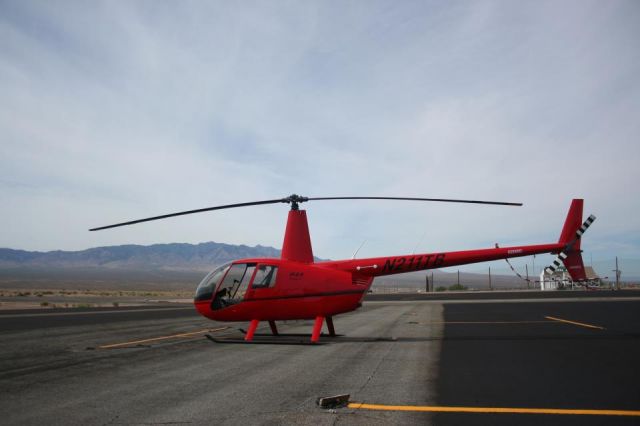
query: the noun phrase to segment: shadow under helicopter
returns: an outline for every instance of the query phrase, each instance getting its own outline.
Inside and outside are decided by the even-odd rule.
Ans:
[[[251,344],[274,345],[295,345],[318,346],[330,344],[355,343],[405,343],[447,341],[547,341],[570,340],[598,340],[602,341],[613,340],[635,340],[640,339],[640,333],[621,333],[602,335],[557,335],[535,336],[520,336],[516,335],[510,336],[454,336],[432,337],[404,337],[390,336],[352,337],[341,335],[332,336],[321,333],[321,340],[316,343],[310,342],[310,334],[284,334],[274,335],[264,333],[260,334],[256,333],[252,341],[245,341],[243,336],[214,337],[206,333],[205,337],[215,343],[230,344]]]

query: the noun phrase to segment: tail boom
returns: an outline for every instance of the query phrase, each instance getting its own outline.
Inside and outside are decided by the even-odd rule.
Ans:
[[[547,253],[558,253],[564,246],[559,243],[548,244],[485,249],[462,251],[406,255],[385,257],[370,258],[332,262],[323,262],[318,264],[371,277],[389,275],[408,272],[448,267],[518,257]]]
[[[496,244],[496,248],[463,251],[417,254],[324,262],[317,265],[337,269],[349,272],[360,277],[375,277],[424,270],[449,267],[461,265],[548,253],[559,255],[555,262],[557,268],[562,261],[573,280],[585,280],[586,276],[580,249],[581,236],[594,220],[594,215],[582,224],[583,199],[573,199],[559,239],[557,243],[499,248]]]

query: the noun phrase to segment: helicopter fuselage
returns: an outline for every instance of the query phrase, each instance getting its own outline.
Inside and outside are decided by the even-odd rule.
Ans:
[[[373,281],[373,277],[360,277],[355,279],[352,273],[334,268],[332,262],[310,264],[274,258],[240,259],[229,265],[217,282],[211,283],[216,291],[204,294],[204,298],[196,296],[194,303],[199,313],[208,318],[219,321],[249,321],[254,319],[271,321],[301,319],[313,319],[319,316],[328,317],[357,309]],[[264,269],[276,272],[268,284],[260,284]],[[235,274],[238,278],[229,279],[230,274]],[[208,284],[204,279],[199,288]]]

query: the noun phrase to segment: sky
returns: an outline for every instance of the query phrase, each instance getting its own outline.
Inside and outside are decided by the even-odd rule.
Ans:
[[[0,247],[30,250],[76,250],[105,245],[216,241],[234,244],[281,246],[287,211],[286,204],[205,213],[98,232],[87,232],[89,228],[144,217],[223,204],[278,198],[294,193],[309,196],[395,196],[472,199],[523,202],[523,207],[472,206],[457,204],[368,201],[326,201],[306,204],[315,255],[326,259],[348,258],[366,240],[357,257],[467,249],[557,241],[571,198],[585,198],[585,217],[592,212],[599,218],[584,237],[583,248],[593,259],[640,258],[640,199],[638,195],[640,146],[640,3],[636,1],[290,1],[91,1],[0,1]]]

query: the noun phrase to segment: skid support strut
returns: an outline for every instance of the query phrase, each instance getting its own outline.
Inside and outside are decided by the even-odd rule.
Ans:
[[[327,316],[329,317],[326,317],[326,321],[329,333],[329,335],[333,337],[334,336],[336,335],[335,332],[333,321],[331,316]]]
[[[275,321],[270,320],[269,323],[269,325],[271,329],[272,334],[275,336],[279,335]]]
[[[255,319],[251,320],[250,324],[244,339],[246,341],[252,341],[254,334],[259,323],[259,320]]]
[[[315,321],[311,338],[311,342],[316,344],[319,340],[320,335],[322,327],[324,321],[324,317],[322,316],[316,316]]]

